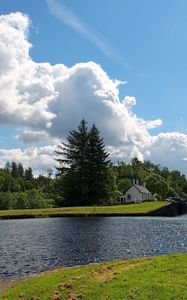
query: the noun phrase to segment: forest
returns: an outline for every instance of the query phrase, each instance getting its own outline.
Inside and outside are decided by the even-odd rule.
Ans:
[[[0,209],[14,209],[37,208],[57,207],[68,206],[96,204],[94,201],[90,203],[88,199],[85,202],[81,200],[79,204],[76,198],[66,200],[64,196],[65,192],[63,188],[65,176],[63,175],[57,176],[57,173],[53,178],[51,170],[48,170],[48,176],[40,175],[34,178],[32,168],[24,169],[21,163],[12,162],[12,163],[7,162],[5,168],[0,169]],[[146,186],[154,195],[156,199],[164,200],[170,196],[177,196],[187,198],[187,182],[186,177],[177,170],[169,171],[167,167],[162,167],[158,164],[154,164],[149,161],[141,162],[134,158],[129,164],[122,162],[114,165],[110,163],[108,170],[109,175],[108,190],[108,195],[98,201],[97,204],[117,204],[118,202],[120,193],[124,193],[132,184],[134,178],[138,179],[141,185],[145,182]]]
[[[89,129],[84,118],[80,123],[77,130],[70,131],[66,141],[59,145],[54,162],[55,172],[51,169],[47,169],[47,175],[34,176],[32,167],[24,168],[21,162],[18,163],[14,161],[6,163],[5,167],[0,169],[0,210],[11,209],[41,208],[71,206],[106,205],[119,204],[119,195],[126,192],[132,184],[133,179],[139,180],[139,184],[145,184],[156,199],[165,201],[167,197],[175,196],[187,199],[187,181],[185,175],[176,170],[170,170],[166,167],[161,166],[148,161],[141,162],[136,157],[131,159],[129,163],[119,162],[115,164],[110,161],[110,154],[106,151],[103,139],[94,123]]]

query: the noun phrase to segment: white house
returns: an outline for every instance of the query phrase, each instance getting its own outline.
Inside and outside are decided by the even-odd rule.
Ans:
[[[140,203],[146,201],[153,201],[153,197],[149,190],[144,186],[139,185],[134,183],[127,191],[125,194],[120,196],[120,202],[123,203]]]

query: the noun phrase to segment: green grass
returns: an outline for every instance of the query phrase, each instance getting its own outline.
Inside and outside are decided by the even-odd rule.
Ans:
[[[55,300],[59,299],[76,300],[80,299],[91,300],[131,300],[135,299],[140,300],[181,300],[187,299],[187,254],[177,254],[175,255],[170,255],[147,258],[122,261],[116,261],[98,264],[93,264],[86,266],[81,266],[48,272],[38,275],[22,281],[5,292],[0,293],[0,299],[17,300],[15,299],[34,300]]]
[[[45,217],[50,216],[67,215],[72,215],[72,214],[85,216],[86,215],[90,215],[107,214],[111,215],[112,214],[116,215],[121,214],[127,215],[130,214],[142,214],[140,213],[146,214],[157,209],[158,209],[163,206],[167,205],[167,203],[165,202],[143,202],[145,203],[126,205],[105,206],[85,207],[75,207],[57,208],[39,209],[35,209],[13,210],[0,210],[0,218],[6,217],[21,216]]]

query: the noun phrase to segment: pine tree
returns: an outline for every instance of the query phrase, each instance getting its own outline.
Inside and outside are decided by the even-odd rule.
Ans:
[[[76,199],[76,202],[70,204],[75,204],[83,205],[96,203],[100,200],[105,199],[107,196],[108,168],[109,162],[107,158],[109,154],[106,152],[103,140],[100,136],[99,131],[94,124],[88,132],[88,129],[84,118],[80,123],[77,132],[76,130],[70,131],[67,139],[67,143],[61,143],[58,148],[60,149],[55,153],[60,156],[57,160],[61,166],[57,167],[57,168],[64,177],[63,182],[63,190],[65,199],[69,201]]]
[[[33,175],[32,168],[31,167],[27,167],[29,168],[25,170],[25,175],[24,176],[26,180],[32,180],[33,179]]]
[[[88,130],[86,125],[86,121],[83,119],[80,124],[77,131],[75,130],[71,130],[67,138],[67,143],[62,143],[58,147],[58,151],[55,153],[61,157],[55,160],[60,163],[60,167],[57,167],[57,169],[61,174],[65,175],[65,181],[64,188],[65,196],[69,201],[74,200],[70,197],[76,198],[77,201],[80,205],[86,197],[86,184],[85,180],[86,160],[86,152],[88,137]]]
[[[87,174],[87,181],[89,193],[88,196],[90,202],[98,202],[98,201],[106,198],[107,196],[107,189],[108,191],[107,182],[107,171],[109,163],[107,159],[109,155],[110,154],[105,151],[105,146],[103,140],[104,139],[100,137],[100,133],[99,131],[94,124],[89,131],[87,149],[87,166],[86,170]]]
[[[11,165],[11,175],[15,178],[19,177],[18,176],[18,171],[16,162],[12,162]]]
[[[11,164],[8,160],[5,165],[5,170],[9,173],[11,173]]]
[[[20,162],[17,167],[17,170],[18,176],[23,178],[24,176],[24,169],[22,164]]]

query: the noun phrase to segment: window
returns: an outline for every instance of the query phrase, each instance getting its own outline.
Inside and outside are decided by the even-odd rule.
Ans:
[[[131,194],[127,194],[127,200],[131,200]]]

